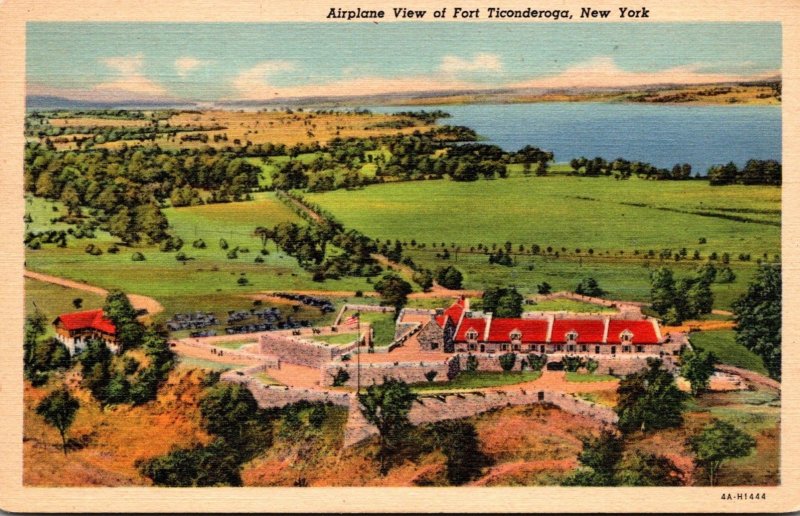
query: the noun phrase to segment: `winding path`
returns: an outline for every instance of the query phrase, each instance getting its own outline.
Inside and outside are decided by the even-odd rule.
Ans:
[[[105,296],[109,293],[107,289],[67,279],[36,272],[25,270],[24,277],[35,280],[93,293],[101,296]],[[164,307],[159,302],[152,298],[146,296],[135,294],[126,294],[135,309],[143,309],[147,310],[147,315],[153,315],[163,311]]]

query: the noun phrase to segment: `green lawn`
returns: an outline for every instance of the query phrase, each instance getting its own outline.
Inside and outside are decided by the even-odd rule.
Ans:
[[[318,335],[313,337],[313,340],[322,342],[333,345],[339,345],[348,344],[354,342],[357,338],[357,333],[353,332],[351,333],[341,333],[326,335]]]
[[[384,313],[380,312],[371,312],[363,311],[359,313],[362,322],[369,322],[373,328],[374,344],[377,347],[388,346],[394,340],[395,330],[395,312],[389,312]],[[342,322],[355,312],[348,310],[343,314]],[[355,302],[361,303],[357,299]]]
[[[565,377],[566,381],[571,382],[602,382],[609,381],[618,380],[618,378],[614,376],[610,375],[598,374],[592,374],[573,372],[566,372]]]
[[[264,385],[283,385],[263,371],[254,375],[254,377]]]
[[[58,315],[71,312],[101,308],[104,303],[104,298],[96,294],[26,278],[24,282],[25,300],[25,313],[32,313],[36,308],[44,315],[47,323],[46,328],[47,335],[55,335],[51,323]],[[75,307],[72,301],[78,298],[82,300],[80,308]]]
[[[766,375],[767,373],[762,360],[760,357],[735,341],[735,331],[729,330],[722,330],[720,331],[697,332],[690,335],[690,340],[693,346],[699,349],[712,352],[717,356],[722,363],[744,368]]]
[[[218,341],[214,343],[214,347],[219,347],[236,350],[241,348],[246,345],[255,343],[258,341],[252,340],[245,340],[223,341]]]
[[[597,313],[616,312],[615,309],[610,308],[595,304],[567,299],[554,299],[537,302],[533,305],[524,305],[524,311],[564,311],[578,313]]]
[[[185,356],[178,356],[178,366],[186,368],[196,368],[217,371],[223,371],[245,367],[239,364],[220,362]]]
[[[454,380],[444,383],[439,382],[417,383],[412,385],[412,389],[417,392],[456,390],[473,389],[509,385],[537,380],[541,375],[541,371],[507,372],[465,372],[458,375]]]

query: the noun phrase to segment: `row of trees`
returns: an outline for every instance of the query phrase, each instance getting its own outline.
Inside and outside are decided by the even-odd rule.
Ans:
[[[782,183],[782,167],[781,163],[775,160],[756,160],[752,159],[747,161],[744,167],[739,169],[735,163],[731,162],[725,165],[715,165],[708,169],[708,180],[711,185],[729,185],[733,184],[756,185],[758,184],[780,186]]]
[[[692,168],[689,163],[676,164],[670,169],[657,167],[645,162],[626,160],[622,158],[618,158],[612,161],[608,161],[600,157],[589,159],[585,157],[571,159],[570,166],[575,172],[585,176],[612,176],[618,179],[627,179],[633,176],[642,178],[660,180],[685,180],[691,178]]]

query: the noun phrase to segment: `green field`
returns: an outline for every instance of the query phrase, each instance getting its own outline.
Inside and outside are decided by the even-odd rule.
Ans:
[[[701,350],[713,352],[722,363],[744,368],[766,375],[767,373],[762,360],[760,357],[735,341],[735,331],[730,331],[723,330],[719,331],[698,332],[690,334],[690,340],[693,346]]]
[[[53,328],[50,324],[58,315],[71,312],[101,308],[105,302],[103,297],[93,293],[61,286],[26,278],[24,282],[25,302],[25,313],[32,313],[36,308],[44,315],[47,322],[46,329],[47,335],[54,335]],[[72,301],[79,297],[82,301],[80,308],[76,307]]]
[[[542,376],[540,371],[491,372],[481,371],[470,372],[466,371],[458,375],[454,380],[444,383],[439,382],[419,383],[412,385],[413,390],[417,392],[439,391],[472,389],[493,387],[533,381]]]
[[[573,290],[581,278],[591,276],[598,280],[608,298],[647,301],[649,297],[649,276],[651,269],[664,264],[675,269],[678,276],[688,275],[713,252],[730,254],[736,281],[729,284],[714,284],[715,308],[729,309],[745,288],[756,267],[756,259],[766,256],[772,261],[780,250],[780,190],[774,187],[754,186],[712,187],[702,181],[658,182],[635,179],[619,181],[608,178],[557,177],[513,177],[508,179],[465,183],[434,181],[377,185],[356,191],[339,191],[307,195],[308,199],[331,212],[345,224],[376,238],[407,241],[405,251],[416,263],[432,269],[453,264],[465,274],[464,288],[480,289],[492,286],[516,285],[525,295],[535,294],[537,285],[546,280],[554,290]],[[473,247],[503,247],[507,240],[515,254],[521,244],[527,251],[515,255],[516,266],[489,265],[487,256]],[[665,247],[676,253],[686,247],[687,259],[676,262],[673,258],[662,260],[657,256]],[[547,256],[529,254],[533,244],[554,250]],[[436,258],[443,245],[449,250],[450,259]],[[751,254],[751,261],[738,261],[739,253]],[[701,260],[690,259],[696,249],[700,252]],[[657,254],[653,259],[644,257],[651,249]],[[742,217],[746,222],[721,217]],[[409,245],[412,240],[426,247]]]
[[[372,327],[374,343],[375,347],[379,347],[388,346],[394,340],[395,330],[395,316],[394,312],[371,312],[363,311],[359,313],[361,322],[369,322]],[[349,316],[354,314],[355,312],[348,310],[343,314],[342,321],[346,320]]]
[[[568,251],[593,249],[594,253],[643,250],[687,247],[691,253],[696,248],[706,257],[709,252],[750,253],[757,257],[764,253],[779,253],[781,190],[773,187],[753,186],[711,187],[704,181],[669,181],[657,182],[635,179],[620,181],[606,178],[556,177],[513,177],[508,179],[465,183],[446,181],[407,182],[372,186],[356,191],[337,191],[307,195],[308,199],[334,214],[345,224],[376,238],[386,239],[415,240],[420,243],[453,243],[465,250],[480,243],[487,245],[505,243],[547,246]],[[724,219],[723,216],[737,216],[750,220],[746,222]],[[697,243],[705,237],[707,244]]]
[[[592,374],[573,372],[566,372],[565,377],[566,381],[571,382],[576,382],[580,383],[589,382],[602,382],[609,381],[618,380],[618,378],[614,376],[610,375],[596,374]]]
[[[357,333],[354,332],[350,333],[341,333],[326,335],[318,335],[313,337],[313,340],[322,342],[327,344],[334,345],[340,345],[349,344],[353,342],[357,339]]]
[[[532,305],[525,305],[525,311],[564,311],[576,313],[613,313],[617,311],[613,309],[595,304],[567,299],[554,299],[550,300],[540,301]]]

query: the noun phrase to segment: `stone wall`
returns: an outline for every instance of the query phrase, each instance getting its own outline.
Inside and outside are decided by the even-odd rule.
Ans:
[[[260,353],[274,355],[284,362],[311,367],[320,368],[335,358],[347,353],[356,348],[355,343],[343,346],[327,345],[289,336],[266,333],[261,335],[259,345]]]
[[[320,390],[266,385],[248,375],[260,372],[254,369],[260,366],[255,366],[246,370],[229,371],[222,375],[221,380],[246,385],[253,395],[260,408],[278,408],[302,401],[326,403],[330,402],[336,405],[348,407],[350,403],[348,393],[340,393]]]
[[[439,361],[379,363],[362,363],[360,369],[360,379],[362,387],[374,383],[379,384],[383,382],[384,377],[398,379],[407,383],[426,382],[425,374],[432,370],[437,373],[435,381],[445,381],[451,368],[449,363],[453,358]],[[334,378],[340,368],[348,372],[350,376],[345,385],[355,387],[357,383],[357,362],[355,357],[347,362],[339,361],[327,364],[322,370],[322,375],[320,381],[320,386],[331,386]]]
[[[452,419],[465,418],[491,410],[509,406],[537,404],[551,404],[568,413],[590,418],[602,424],[616,424],[618,417],[611,408],[586,401],[564,393],[521,389],[517,391],[508,391],[472,392],[434,396],[421,397],[413,404],[409,414],[409,419],[412,424],[418,425]],[[351,446],[377,433],[377,429],[366,421],[354,401],[350,405],[350,412],[345,430],[344,447]]]
[[[420,349],[426,351],[442,348],[444,341],[444,331],[432,318],[429,322],[423,325],[418,335],[418,340],[420,344]]]

